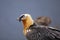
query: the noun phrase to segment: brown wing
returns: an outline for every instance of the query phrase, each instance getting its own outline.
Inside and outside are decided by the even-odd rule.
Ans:
[[[40,16],[42,17],[37,17],[35,21],[37,24],[42,25],[49,26],[47,25],[51,24],[51,18],[46,16]]]
[[[46,27],[48,28],[39,26],[37,27],[38,26],[33,26],[29,29],[33,31],[29,32],[28,32],[26,36],[28,40],[60,40],[60,30],[53,28],[49,27],[51,28]]]

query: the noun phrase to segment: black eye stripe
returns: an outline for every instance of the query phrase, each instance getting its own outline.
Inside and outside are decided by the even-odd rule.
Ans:
[[[25,16],[23,15],[19,18],[23,18]]]

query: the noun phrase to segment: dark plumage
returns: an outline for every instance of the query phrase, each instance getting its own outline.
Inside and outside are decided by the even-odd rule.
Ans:
[[[42,17],[37,17],[35,21],[38,25],[43,25],[47,26],[51,24],[51,18],[46,16],[40,16]]]
[[[31,32],[28,32],[26,36],[28,40],[60,40],[60,30],[53,28],[42,26],[43,25],[38,26],[35,24],[31,26],[28,30],[31,30]]]
[[[18,18],[19,22],[22,21],[24,27],[23,32],[27,39],[28,40],[60,40],[60,30],[57,29],[49,26],[47,25],[51,23],[51,21],[49,21],[50,19],[46,17],[44,18],[45,17],[38,18],[38,21],[37,19],[38,22],[34,21],[31,16],[32,15],[27,14],[23,14]]]

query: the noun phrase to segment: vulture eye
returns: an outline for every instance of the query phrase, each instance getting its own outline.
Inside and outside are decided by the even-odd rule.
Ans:
[[[20,22],[24,17],[25,19],[25,15],[23,15],[19,17],[16,19]]]
[[[22,20],[25,20],[27,18],[25,17],[27,16],[24,15],[20,16],[21,21]]]
[[[26,16],[24,15],[23,15],[19,18],[24,18]]]

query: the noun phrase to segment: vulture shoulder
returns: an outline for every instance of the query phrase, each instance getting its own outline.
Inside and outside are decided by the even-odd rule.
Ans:
[[[60,30],[59,30],[55,28],[42,26],[35,26],[31,27],[27,30],[32,30],[26,34],[28,35],[26,35],[27,39],[32,40],[60,40]]]

